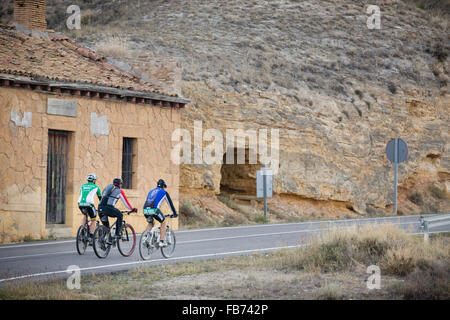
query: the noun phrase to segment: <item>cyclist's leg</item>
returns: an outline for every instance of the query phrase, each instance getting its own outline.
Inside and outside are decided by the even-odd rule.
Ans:
[[[106,214],[107,216],[117,218],[116,229],[116,236],[119,236],[121,231],[123,219],[123,214],[118,209],[111,206],[106,206],[108,207],[104,207],[104,212],[106,208]]]
[[[99,212],[99,216],[101,221],[103,225],[109,229],[110,227],[108,219],[107,208],[108,207],[103,207],[99,206],[98,210]]]
[[[147,230],[150,231],[151,231],[152,227],[153,229],[154,222],[153,222],[154,220],[152,215],[147,215],[145,216],[148,223],[147,226]]]
[[[96,215],[97,217],[96,211],[94,206],[92,206],[89,211],[90,223],[90,234],[92,235],[94,233],[95,229]]]
[[[157,209],[156,213],[153,217],[158,221],[161,223],[160,230],[160,239],[161,241],[165,239],[165,235],[166,231],[167,221],[164,216],[160,209]]]
[[[79,206],[79,208],[83,215],[82,221],[82,225],[85,225],[87,221],[87,212],[88,212],[86,207]]]

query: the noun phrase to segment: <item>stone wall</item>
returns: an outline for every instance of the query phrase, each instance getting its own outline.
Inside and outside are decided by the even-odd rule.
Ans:
[[[134,226],[137,232],[143,231],[146,226],[146,221],[142,214],[142,207],[149,190],[154,187],[159,178],[166,180],[174,205],[178,208],[179,167],[170,161],[172,131],[180,126],[180,111],[152,106],[60,95],[41,93],[23,89],[0,88],[0,106],[1,110],[0,131],[0,174],[2,181],[0,188],[0,242],[16,241],[28,235],[34,238],[47,237],[49,232],[46,226],[46,184],[48,129],[71,131],[70,144],[68,183],[66,199],[66,227],[71,228],[74,236],[83,216],[76,205],[80,187],[85,181],[85,176],[93,171],[98,177],[97,183],[102,189],[116,177],[121,177],[122,137],[137,138],[137,183],[133,190],[124,190],[131,204],[139,209],[139,214],[127,217],[126,221]],[[77,117],[47,114],[47,98],[54,98],[73,101],[77,106]],[[173,219],[171,223],[176,229],[178,225],[177,219]]]

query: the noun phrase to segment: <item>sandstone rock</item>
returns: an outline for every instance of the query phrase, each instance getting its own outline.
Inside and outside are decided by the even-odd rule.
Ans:
[[[448,120],[448,116],[435,106],[444,103],[449,104],[449,95],[437,96],[432,100],[421,94],[413,98],[409,97],[400,113],[409,113],[408,118],[393,114],[392,118],[384,118],[379,102],[365,112],[366,118],[345,119],[344,126],[328,119],[338,118],[340,113],[337,103],[346,105],[338,100],[330,103],[331,98],[304,91],[304,97],[314,96],[318,108],[311,110],[313,117],[298,116],[294,111],[304,107],[295,100],[271,93],[272,101],[285,101],[277,115],[272,118],[270,108],[263,103],[252,104],[261,93],[249,91],[247,97],[236,93],[227,93],[225,100],[217,101],[214,108],[201,102],[215,100],[212,93],[201,83],[184,83],[184,92],[189,92],[189,96],[196,108],[188,108],[182,112],[182,126],[190,130],[193,138],[193,119],[203,119],[203,128],[219,128],[223,133],[228,128],[238,128],[245,124],[245,128],[265,128],[266,123],[281,130],[280,139],[280,166],[273,190],[279,194],[287,193],[318,200],[341,201],[350,203],[357,212],[364,213],[367,203],[381,207],[385,207],[392,203],[392,188],[393,170],[384,153],[386,144],[392,137],[400,136],[408,143],[411,157],[401,167],[399,179],[400,183],[419,168],[434,172],[450,169],[443,163],[427,163],[427,154],[442,156],[449,133],[442,131]],[[220,184],[225,177],[220,173],[221,168],[204,165],[181,165],[181,187],[213,189],[217,193],[221,192]],[[382,96],[384,100],[382,110],[393,110],[402,105],[402,100],[394,96]],[[228,106],[238,100],[243,113],[252,114],[251,122],[241,113],[236,112],[223,116],[223,110],[230,110]],[[379,89],[375,87],[369,91],[369,95],[379,96]],[[247,188],[253,188],[255,181],[249,179]],[[264,110],[262,116],[255,111]],[[321,105],[334,106],[330,108],[320,107]],[[411,126],[418,130],[410,130]],[[240,184],[235,181],[238,189]]]

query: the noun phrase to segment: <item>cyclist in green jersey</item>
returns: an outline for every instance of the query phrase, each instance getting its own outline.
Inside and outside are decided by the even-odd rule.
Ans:
[[[87,216],[89,215],[90,219],[90,235],[91,239],[95,229],[95,222],[97,214],[95,209],[94,200],[96,194],[101,201],[101,192],[100,188],[95,184],[98,177],[94,174],[88,174],[86,178],[88,183],[82,185],[80,191],[80,195],[78,200],[78,204],[79,208],[84,216],[83,220],[83,224],[86,223]]]

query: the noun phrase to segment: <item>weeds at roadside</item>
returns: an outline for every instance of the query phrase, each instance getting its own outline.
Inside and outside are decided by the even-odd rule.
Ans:
[[[189,296],[204,298],[220,297],[227,299],[243,298],[256,299],[287,297],[297,299],[337,299],[387,297],[410,299],[449,299],[450,255],[448,248],[450,237],[446,235],[433,235],[427,244],[421,238],[409,235],[392,225],[383,225],[335,230],[309,240],[309,246],[296,249],[283,249],[268,253],[180,263],[139,268],[125,272],[83,276],[80,290],[67,290],[65,279],[40,283],[30,282],[19,285],[10,285],[0,288],[0,299],[163,299]],[[380,266],[386,288],[376,292],[368,292],[364,285],[365,269],[370,263]],[[170,285],[165,292],[160,292],[169,281]],[[355,294],[355,285],[360,287]],[[362,278],[357,273],[364,274]]]
[[[437,299],[446,300],[450,300],[450,261],[443,261],[445,262],[438,261],[417,266],[414,271],[409,274],[403,282],[398,282],[392,285],[388,290],[395,296],[400,296],[404,299],[437,300]]]
[[[408,199],[415,204],[419,206],[422,206],[424,203],[423,198],[421,194],[417,192],[415,192],[408,196]]]
[[[317,299],[322,300],[338,300],[342,299],[342,294],[339,286],[335,284],[331,283],[333,284],[327,284],[323,287],[319,289],[317,295],[316,294]]]
[[[265,224],[269,222],[269,221],[270,220],[263,216],[265,215],[259,215],[261,216],[256,216],[253,220],[254,222],[262,224]]]
[[[428,188],[431,193],[435,198],[443,200],[443,199],[447,199],[447,196],[444,190],[441,189],[433,184],[430,184]]]
[[[30,242],[34,240],[33,236],[30,234],[28,234],[24,236],[23,241],[26,242]]]

